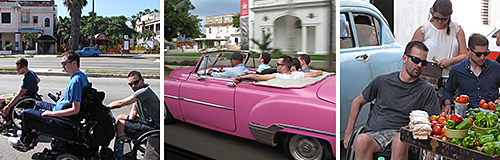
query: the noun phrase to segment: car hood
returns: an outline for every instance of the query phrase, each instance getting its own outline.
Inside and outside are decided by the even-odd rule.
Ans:
[[[335,104],[336,102],[336,76],[332,76],[326,80],[318,90],[317,93],[318,98]]]

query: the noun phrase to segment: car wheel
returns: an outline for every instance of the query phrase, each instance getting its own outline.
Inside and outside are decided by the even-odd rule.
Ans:
[[[56,157],[56,160],[80,160],[82,159],[74,154],[70,153],[64,153],[59,155]]]
[[[333,159],[331,150],[328,144],[317,139],[317,138],[300,135],[288,134],[284,138],[284,143],[283,148],[286,155],[288,159],[295,160],[322,160]]]
[[[93,56],[97,57],[99,55],[96,53],[94,53]]]
[[[173,123],[175,119],[173,117],[168,109],[167,105],[165,103],[164,105],[166,114],[165,112],[165,114],[166,116],[164,120],[164,124],[169,124]]]

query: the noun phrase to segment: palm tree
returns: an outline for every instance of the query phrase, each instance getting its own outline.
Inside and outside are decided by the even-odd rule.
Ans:
[[[269,46],[272,41],[270,38],[271,34],[269,33],[265,35],[261,43],[257,40],[253,38],[250,40],[258,46],[261,51],[261,52],[272,51],[269,53],[273,54],[276,54],[281,53],[280,49],[276,48],[273,48],[269,47]]]
[[[135,29],[137,21],[137,19],[138,19],[136,15],[133,15],[127,20],[131,22],[132,26],[132,28],[134,28]]]
[[[159,10],[158,9],[154,9],[153,12],[159,12]]]
[[[150,14],[151,12],[152,11],[148,8],[147,7],[144,11],[145,14]]]
[[[34,49],[34,45],[33,43],[36,38],[37,40],[37,35],[30,32],[27,33],[23,35],[23,39],[25,40],[26,45],[26,49]]]
[[[71,23],[71,31],[72,29],[71,36],[72,36],[71,45],[72,50],[78,50],[80,38],[80,28],[81,22],[80,18],[81,16],[82,8],[87,5],[87,0],[64,0],[63,3],[68,9],[70,11]]]

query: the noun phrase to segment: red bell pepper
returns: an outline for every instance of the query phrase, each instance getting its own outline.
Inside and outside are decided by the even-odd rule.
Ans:
[[[450,119],[451,120],[455,121],[455,122],[459,123],[463,121],[463,119],[460,115],[456,114],[451,114]]]
[[[473,123],[475,121],[473,119],[469,117],[468,119]]]

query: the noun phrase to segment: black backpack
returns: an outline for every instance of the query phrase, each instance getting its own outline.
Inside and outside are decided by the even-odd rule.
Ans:
[[[114,122],[115,120],[111,113],[109,108],[103,105],[102,102],[105,96],[105,93],[101,91],[97,91],[96,89],[91,87],[91,82],[83,90],[81,111],[88,114],[84,114],[87,120],[95,123],[90,134],[89,140],[89,144],[104,146],[108,146],[110,142],[114,137],[115,135]]]

